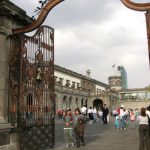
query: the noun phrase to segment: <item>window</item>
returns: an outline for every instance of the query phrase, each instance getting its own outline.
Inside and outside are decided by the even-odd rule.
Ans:
[[[143,100],[146,99],[146,93],[142,92],[139,92],[138,94],[138,98],[139,100]]]
[[[76,82],[72,81],[72,86],[70,87],[75,88],[75,83]]]
[[[147,99],[150,100],[150,92],[147,92]]]
[[[61,86],[62,84],[63,86],[63,78],[59,78],[58,84],[59,82]]]
[[[70,80],[66,80],[66,82],[65,86],[69,87],[70,85]]]

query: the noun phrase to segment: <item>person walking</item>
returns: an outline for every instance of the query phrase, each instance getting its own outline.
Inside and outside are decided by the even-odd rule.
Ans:
[[[146,110],[146,113],[149,117],[150,119],[150,105],[149,105]]]
[[[93,119],[95,123],[97,120],[97,110],[95,106],[93,109]]]
[[[60,109],[58,109],[57,116],[58,114],[58,119],[61,120],[62,120],[62,110]]]
[[[117,116],[116,115],[115,120],[114,124],[115,122],[115,127],[118,132],[120,129],[120,120],[119,116]]]
[[[137,128],[136,127],[136,123],[135,120],[136,122],[135,118],[135,114],[132,108],[130,114],[131,127],[133,129]]]
[[[100,123],[101,124],[102,124],[102,120],[103,112],[100,110],[102,109],[98,110],[98,115]]]
[[[85,104],[81,109],[81,112],[84,116],[87,123],[87,108]]]
[[[81,113],[84,115],[87,115],[87,108],[85,104],[81,109]]]
[[[89,118],[89,124],[92,124],[93,120],[93,111],[92,107],[89,107],[88,111],[87,111]]]
[[[86,121],[84,116],[85,115],[81,114],[80,109],[76,108],[74,114],[73,119],[73,123],[74,137],[75,141],[74,141],[77,148],[80,147],[80,146],[82,143],[82,146],[85,146],[84,136],[85,124]],[[79,143],[81,142],[81,144]]]
[[[126,115],[124,107],[121,107],[120,110],[120,129],[122,130],[126,129],[126,123],[125,118],[126,120],[125,113]]]
[[[107,126],[107,116],[109,112],[109,110],[107,106],[106,105],[105,103],[104,106],[102,110],[103,114],[103,124],[106,124]]]
[[[73,120],[72,116],[71,111],[69,108],[67,111],[66,109],[66,114],[64,120],[64,134],[67,145],[66,144],[67,147],[72,146],[74,146],[73,139],[73,127],[72,129]]]
[[[148,116],[146,114],[146,110],[145,108],[141,108],[141,111],[139,116],[137,120],[139,123],[139,135],[140,139],[139,150],[145,150],[146,147],[146,150],[150,150],[150,140],[149,129],[150,131],[148,121]]]

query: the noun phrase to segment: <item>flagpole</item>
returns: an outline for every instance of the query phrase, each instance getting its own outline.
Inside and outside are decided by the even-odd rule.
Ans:
[[[113,67],[114,69],[114,77],[115,75],[115,66]]]
[[[115,75],[115,70],[116,66],[115,63],[112,67],[114,72],[114,77]]]

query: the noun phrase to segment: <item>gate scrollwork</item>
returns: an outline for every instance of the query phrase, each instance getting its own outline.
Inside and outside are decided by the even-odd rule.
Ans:
[[[30,36],[23,35],[23,38],[21,40],[20,55],[13,60],[10,64],[10,101],[10,121],[14,121],[17,115],[19,132],[20,138],[21,150],[35,150],[47,148],[54,146],[54,115],[55,107],[54,109],[55,104],[54,99],[54,30],[47,26],[41,26],[37,31],[34,36],[28,37]]]

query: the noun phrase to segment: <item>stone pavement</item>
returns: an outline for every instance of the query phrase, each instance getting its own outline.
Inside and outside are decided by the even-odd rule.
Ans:
[[[91,124],[93,125],[87,124],[85,134],[85,138],[86,146],[81,146],[80,148],[72,147],[67,148],[65,142],[63,132],[63,121],[57,120],[56,123],[56,144],[54,150],[72,150],[76,149],[83,150],[138,150],[139,143],[138,128],[134,130],[133,128],[132,130],[128,122],[128,127],[126,130],[118,131],[114,128],[113,120],[110,122],[108,126],[104,125],[100,125],[99,122],[95,123]]]

